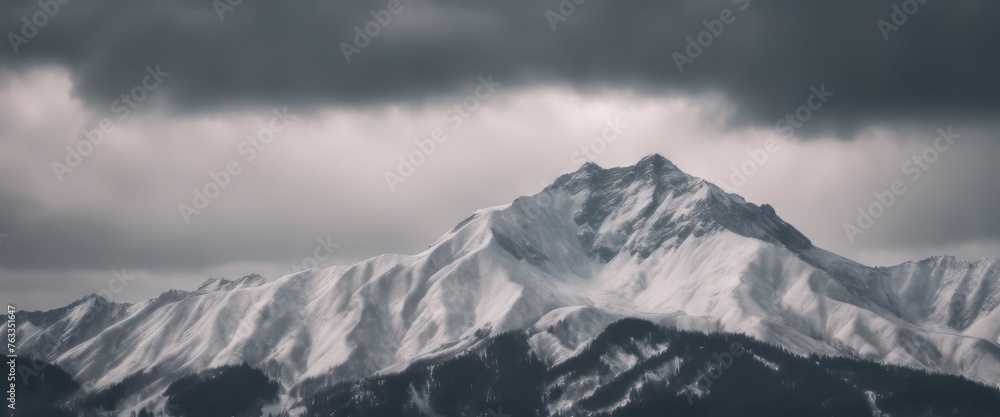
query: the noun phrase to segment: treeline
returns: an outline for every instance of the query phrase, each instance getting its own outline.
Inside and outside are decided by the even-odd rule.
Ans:
[[[166,407],[156,410],[142,409],[131,413],[131,417],[173,416],[178,417],[215,417],[224,416],[247,417],[261,417],[263,406],[277,401],[282,387],[262,372],[245,364],[211,369],[182,377],[170,384],[164,392]],[[126,400],[148,387],[160,378],[161,373],[154,371],[136,373],[109,387],[92,393],[82,393],[79,384],[66,372],[57,365],[38,361],[32,372],[25,374],[18,382],[16,411],[5,408],[7,416],[54,417],[98,417],[117,416],[126,405]]]
[[[665,328],[644,320],[632,318],[615,322],[571,358],[551,367],[534,355],[527,331],[511,331],[487,337],[478,347],[451,358],[415,363],[402,372],[331,384],[321,377],[293,392],[309,417],[423,417],[430,415],[461,417],[508,415],[516,417],[679,417],[740,415],[745,417],[890,415],[894,417],[920,416],[995,417],[1000,409],[1000,390],[962,378],[844,357],[801,356],[743,335],[698,333]],[[170,415],[180,417],[261,416],[264,405],[277,401],[281,386],[260,371],[245,364],[206,370],[174,380],[164,391],[166,410],[139,410],[134,417]],[[84,394],[69,374],[53,364],[32,375],[18,392],[18,416],[59,417],[111,416],[158,381],[158,371],[140,372],[102,390]]]
[[[956,376],[932,374],[924,371],[848,358],[803,357],[742,335],[697,333],[664,328],[642,319],[625,319],[612,324],[576,356],[548,368],[532,353],[526,332],[510,332],[496,336],[482,347],[441,363],[416,365],[398,374],[381,375],[313,390],[303,400],[308,416],[362,416],[413,417],[436,414],[445,417],[493,416],[490,411],[520,417],[572,416],[633,417],[741,416],[758,417],[819,415],[851,417],[879,413],[896,417],[916,416],[993,417],[1000,409],[1000,390]],[[577,402],[567,396],[596,379],[602,382]],[[625,369],[614,358],[621,358],[643,358]],[[572,402],[575,407],[558,415],[548,411]],[[660,348],[653,355],[649,351],[652,346]]]

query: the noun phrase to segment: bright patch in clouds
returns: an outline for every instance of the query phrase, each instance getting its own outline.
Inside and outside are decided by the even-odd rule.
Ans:
[[[81,104],[68,72],[48,67],[6,75],[0,88],[0,102],[7,111],[0,118],[0,232],[10,235],[0,243],[0,283],[27,308],[52,308],[101,289],[111,271],[126,267],[148,282],[128,289],[128,302],[169,288],[192,288],[210,276],[261,273],[270,280],[311,254],[317,238],[332,236],[342,247],[330,262],[340,264],[388,252],[417,253],[477,208],[506,204],[518,196],[538,192],[560,174],[575,170],[588,154],[601,166],[632,165],[645,155],[659,152],[688,173],[710,180],[756,203],[768,203],[820,247],[872,264],[889,264],[939,253],[975,257],[996,255],[998,230],[992,230],[987,210],[1000,204],[976,189],[991,185],[980,176],[998,170],[986,155],[996,155],[996,148],[981,131],[965,130],[962,142],[946,154],[864,235],[850,245],[840,226],[855,219],[857,207],[871,202],[872,194],[901,176],[900,166],[931,143],[936,132],[886,127],[866,130],[854,140],[781,138],[773,129],[724,127],[734,108],[721,96],[644,96],[624,90],[579,91],[558,86],[500,87],[455,127],[447,113],[475,92],[473,83],[467,91],[409,105],[329,106],[306,109],[282,102],[250,109],[177,114],[159,102],[154,92],[60,183],[51,166],[82,138],[81,130],[94,128],[110,111]],[[188,225],[178,210],[232,161],[241,167]],[[397,172],[400,163],[439,128],[448,134],[394,191],[387,185],[385,172]],[[295,117],[249,160],[240,146],[273,124],[273,109],[286,107]],[[920,230],[936,222],[952,224],[956,234],[935,239]],[[734,187],[734,170],[753,160],[754,170]],[[772,138],[779,139],[762,160],[753,155]],[[981,201],[974,208],[962,201]],[[942,194],[954,203],[940,203]]]

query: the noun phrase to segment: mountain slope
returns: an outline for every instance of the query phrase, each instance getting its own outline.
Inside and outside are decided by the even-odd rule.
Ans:
[[[604,169],[591,164],[564,176],[538,194],[517,199],[510,205],[477,211],[419,255],[381,255],[351,266],[306,271],[267,282],[254,275],[234,282],[211,280],[196,292],[173,291],[135,305],[111,304],[94,297],[61,310],[29,314],[22,330],[23,350],[34,351],[66,369],[89,390],[104,388],[140,370],[159,370],[167,380],[207,368],[247,362],[297,393],[303,388],[365,377],[377,372],[400,372],[412,364],[448,358],[481,344],[485,336],[518,329],[530,329],[529,343],[539,359],[550,367],[572,358],[610,322],[629,315],[680,329],[742,333],[800,354],[844,355],[962,375],[994,385],[1000,384],[1000,336],[996,261],[970,265],[935,261],[872,269],[819,249],[766,205],[758,206],[684,173],[660,156],[650,156],[631,167]],[[96,320],[80,323],[82,310],[93,308]]]
[[[993,416],[1000,405],[1000,391],[958,377],[934,375],[912,369],[879,365],[858,360],[821,357],[805,358],[743,336],[695,333],[664,329],[642,320],[626,319],[611,324],[582,351],[556,366],[549,366],[535,357],[527,341],[531,332],[516,331],[494,336],[459,356],[436,363],[415,365],[399,373],[387,374],[336,384],[308,393],[303,400],[304,415],[309,416],[452,417],[502,414],[529,417],[556,416],[588,417],[593,416],[792,416]]]
[[[897,296],[895,301],[900,307],[900,314],[909,321],[943,328],[986,339],[1000,335],[1000,285],[1000,260],[994,258],[971,262],[961,261],[951,257],[935,257],[916,262],[909,262],[893,267],[882,269],[896,279],[886,282],[890,287],[889,292]]]

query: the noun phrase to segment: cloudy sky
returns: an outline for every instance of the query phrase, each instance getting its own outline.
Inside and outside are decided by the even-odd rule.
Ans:
[[[107,288],[118,270],[135,277],[114,299],[133,302],[171,288],[192,289],[209,277],[235,278],[254,271],[272,279],[314,257],[318,266],[349,263],[385,252],[417,253],[471,212],[535,192],[588,158],[605,167],[633,164],[646,154],[660,153],[691,174],[708,179],[757,203],[768,203],[819,246],[871,265],[892,264],[942,253],[969,259],[1000,255],[1000,157],[999,3],[986,0],[927,1],[854,0],[811,2],[797,0],[525,1],[438,0],[238,2],[234,0],[150,2],[15,1],[0,4],[0,29],[8,42],[0,48],[0,299],[27,309],[53,308]],[[858,225],[858,207],[870,207],[896,183],[904,189],[863,234],[847,235],[844,224]],[[400,159],[419,161],[411,172]]]

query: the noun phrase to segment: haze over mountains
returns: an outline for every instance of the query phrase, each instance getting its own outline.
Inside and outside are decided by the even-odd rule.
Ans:
[[[92,295],[59,310],[27,313],[21,328],[22,352],[33,352],[64,369],[87,390],[100,391],[144,370],[158,376],[123,402],[124,410],[162,406],[161,392],[174,380],[210,368],[247,363],[282,385],[282,406],[304,411],[296,402],[321,387],[379,375],[396,375],[425,363],[440,363],[490,345],[506,332],[519,334],[530,349],[525,354],[552,368],[578,357],[608,325],[625,318],[638,318],[667,327],[700,332],[738,333],[799,355],[843,356],[961,376],[1000,387],[1000,261],[995,257],[970,263],[943,256],[886,268],[870,268],[816,247],[768,205],[755,205],[710,183],[688,175],[660,155],[652,155],[633,166],[605,169],[591,163],[559,178],[540,193],[517,199],[509,205],[479,210],[417,255],[385,254],[353,265],[306,271],[268,281],[256,274],[232,281],[210,280],[195,291],[171,291],[137,304],[117,304]],[[668,338],[644,347],[643,361],[670,347]],[[612,355],[623,368],[637,367],[634,357]]]

